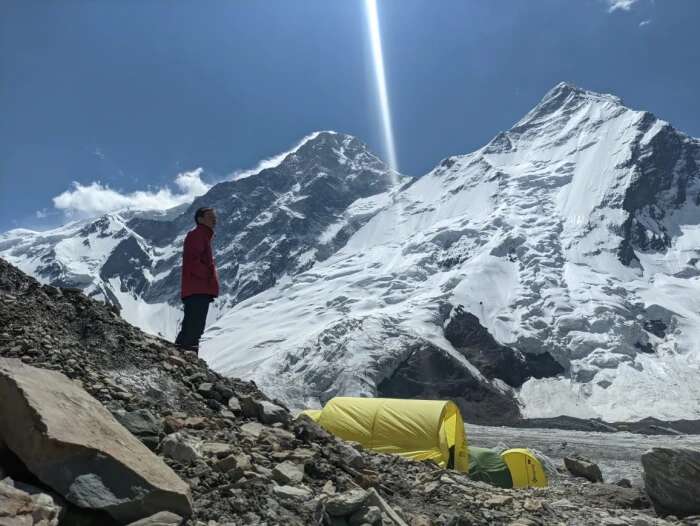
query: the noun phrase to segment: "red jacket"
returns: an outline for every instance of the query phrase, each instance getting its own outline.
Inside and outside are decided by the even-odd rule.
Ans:
[[[207,294],[215,297],[219,295],[219,282],[211,247],[211,239],[214,233],[210,228],[199,223],[196,228],[192,230],[186,235],[184,243],[181,282],[181,299],[194,294]]]

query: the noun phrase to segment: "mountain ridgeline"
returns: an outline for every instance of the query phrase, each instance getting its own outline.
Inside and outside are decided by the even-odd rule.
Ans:
[[[149,331],[172,337],[179,319],[179,268],[181,243],[197,206],[215,206],[219,216],[214,249],[223,288],[202,345],[204,358],[219,372],[255,380],[263,391],[295,407],[316,406],[337,395],[451,398],[458,402],[469,422],[503,423],[562,415],[620,421],[654,417],[666,420],[700,419],[700,387],[694,379],[700,371],[700,310],[696,305],[700,284],[700,143],[649,113],[628,109],[618,98],[562,83],[553,88],[527,116],[475,152],[447,158],[429,173],[412,181],[392,172],[356,138],[332,132],[315,133],[266,168],[216,185],[184,210],[158,218],[132,213],[112,214],[47,232],[11,231],[0,237],[0,255],[44,282],[81,287],[86,293],[120,306],[123,318]]]
[[[346,214],[350,205],[358,200],[386,192],[392,186],[392,175],[384,163],[355,138],[333,132],[318,132],[307,137],[299,146],[260,171],[217,184],[172,219],[164,219],[158,215],[130,212],[109,214],[95,220],[72,223],[54,231],[27,235],[27,231],[13,231],[0,238],[0,254],[49,284],[80,287],[91,296],[107,301],[117,306],[128,321],[151,332],[173,338],[178,320],[181,249],[185,234],[193,227],[194,211],[201,206],[214,207],[220,217],[213,243],[220,277],[222,295],[216,306],[219,312],[275,284],[282,276],[294,274],[331,255],[371,216],[372,208],[366,207],[352,217]],[[328,230],[342,222],[341,227]]]

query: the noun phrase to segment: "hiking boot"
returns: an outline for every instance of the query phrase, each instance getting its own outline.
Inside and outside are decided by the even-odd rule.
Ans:
[[[193,352],[198,355],[198,345],[192,345],[176,344],[176,347],[180,350],[186,352]]]

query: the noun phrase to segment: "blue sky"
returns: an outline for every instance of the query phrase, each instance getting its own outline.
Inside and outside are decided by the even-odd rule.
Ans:
[[[363,0],[260,0],[214,1],[176,0],[64,1],[2,0],[0,12],[0,231],[18,227],[43,228],[120,204],[175,205],[210,184],[288,148],[313,130],[332,129],[356,135],[380,154],[384,154]],[[649,110],[689,134],[700,138],[700,43],[696,32],[700,18],[700,0],[378,0],[388,87],[400,171],[414,176],[425,173],[446,156],[470,152],[519,119],[556,83],[564,79],[589,89],[615,93],[632,107]]]

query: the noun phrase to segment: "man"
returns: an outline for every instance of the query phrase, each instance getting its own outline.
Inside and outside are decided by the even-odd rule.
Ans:
[[[181,297],[184,304],[184,317],[181,328],[175,342],[181,348],[198,352],[199,340],[204,331],[209,305],[219,293],[219,283],[211,246],[211,241],[216,223],[216,214],[212,208],[203,207],[198,209],[195,214],[195,222],[197,226],[186,235],[184,243],[181,282]]]

